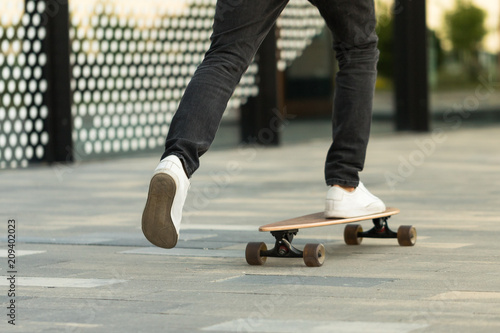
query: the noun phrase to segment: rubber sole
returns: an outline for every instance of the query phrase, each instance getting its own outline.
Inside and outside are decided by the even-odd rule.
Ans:
[[[341,211],[335,210],[332,208],[334,205],[333,200],[327,200],[326,204],[325,215],[326,218],[349,218],[360,217],[362,216],[375,214],[384,212],[385,211],[385,207],[381,210],[361,210]]]
[[[166,174],[162,173],[154,176],[151,180],[146,204],[142,218],[142,231],[145,236],[152,244],[162,248],[173,248],[177,244],[178,238],[178,233],[172,220],[171,215],[171,211],[174,198],[176,191],[176,185],[174,179]]]

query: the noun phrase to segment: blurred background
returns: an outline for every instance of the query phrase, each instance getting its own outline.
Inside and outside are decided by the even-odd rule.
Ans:
[[[161,152],[166,134],[183,92],[208,47],[216,0],[70,0],[68,4],[61,0],[0,0],[0,169],[23,168],[33,164],[97,159],[149,152]],[[374,108],[374,121],[389,131],[401,130],[430,131],[436,124],[443,123],[452,128],[469,124],[499,123],[500,119],[500,96],[498,89],[500,70],[500,0],[438,0],[416,3],[410,1],[376,0],[381,54]],[[221,129],[231,128],[229,144],[235,146],[267,126],[254,119],[276,111],[289,121],[312,121],[317,124],[329,124],[337,68],[330,35],[316,9],[305,0],[292,0],[278,21],[271,39],[247,71],[229,104]],[[413,107],[412,99],[415,95],[418,101],[413,118],[401,121],[397,117]],[[412,46],[423,52],[423,62],[412,62]],[[418,6],[422,14],[414,18],[409,6]],[[262,100],[263,90],[276,98],[270,102]],[[406,95],[396,89],[407,84]],[[423,89],[412,89],[411,82]]]

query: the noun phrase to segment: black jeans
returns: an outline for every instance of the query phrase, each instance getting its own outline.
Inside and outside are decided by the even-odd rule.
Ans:
[[[208,150],[215,136],[228,101],[263,40],[288,2],[288,0],[218,0],[214,22],[211,46],[189,84],[172,121],[166,141],[166,148],[163,158],[169,155],[177,155],[183,162],[189,178],[199,166],[199,157]],[[359,181],[358,173],[363,169],[370,132],[372,112],[372,101],[377,73],[376,69],[379,53],[377,47],[378,38],[375,32],[376,19],[373,0],[310,0],[318,9],[334,36],[333,46],[339,65],[339,71],[336,78],[333,119],[332,118],[333,140],[327,155],[325,166],[325,178],[328,185],[358,186]]]

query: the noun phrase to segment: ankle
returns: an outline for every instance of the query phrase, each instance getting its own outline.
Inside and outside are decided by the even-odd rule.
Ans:
[[[348,192],[352,192],[357,188],[349,186],[337,185],[337,184],[332,186],[337,187],[338,187]]]

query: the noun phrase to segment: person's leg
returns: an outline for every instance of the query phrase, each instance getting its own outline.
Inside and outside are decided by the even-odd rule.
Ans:
[[[333,129],[333,141],[327,156],[325,167],[325,177],[327,185],[337,185],[357,187],[359,180],[358,174],[363,168],[370,131],[372,112],[372,103],[377,73],[377,65],[379,53],[377,46],[378,38],[375,31],[376,20],[373,0],[333,0],[312,0],[324,18],[334,37],[334,47],[339,66],[339,71],[337,75],[334,98],[334,108],[332,125]]]
[[[370,132],[372,112],[372,103],[377,73],[377,65],[379,54],[377,47],[378,39],[375,30],[376,20],[373,0],[336,0],[332,1],[324,0],[311,0],[318,8],[334,36],[334,47],[339,65],[339,71],[336,77],[332,131],[333,141],[327,155],[325,166],[325,178],[327,185],[332,186],[327,193],[325,216],[330,217],[352,217],[385,211],[385,206],[381,200],[371,194],[359,180],[359,172],[363,169]]]
[[[214,23],[211,47],[188,85],[177,111],[172,121],[166,141],[166,149],[150,183],[148,197],[142,218],[142,229],[145,236],[152,244],[165,248],[172,248],[177,244],[183,208],[190,183],[189,179],[199,165],[199,157],[208,150],[214,138],[227,103],[242,75],[248,67],[261,43],[289,0],[218,0]]]
[[[166,141],[166,148],[162,158],[172,155],[178,156],[183,162],[189,178],[199,166],[199,157],[209,149],[220,123],[222,115],[232,94],[242,75],[246,70],[251,62],[259,46],[288,2],[288,0],[218,0],[216,9],[211,46],[201,64],[196,71],[185,92],[178,109],[172,121]]]

